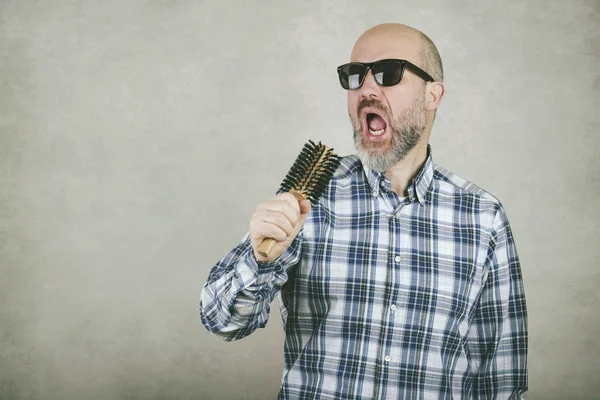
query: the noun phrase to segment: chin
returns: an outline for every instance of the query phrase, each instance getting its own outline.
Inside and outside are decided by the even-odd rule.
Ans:
[[[399,161],[396,155],[394,155],[388,145],[386,149],[379,149],[367,148],[361,145],[356,147],[357,154],[363,165],[372,170],[384,172],[394,165]]]

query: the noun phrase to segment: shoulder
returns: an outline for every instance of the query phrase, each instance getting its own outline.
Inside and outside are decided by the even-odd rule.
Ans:
[[[348,179],[354,177],[358,172],[362,171],[362,164],[359,159],[357,155],[349,155],[341,157],[340,164],[334,175],[333,179],[340,180]]]
[[[362,164],[356,155],[348,155],[341,158],[340,163],[333,176],[328,184],[319,201],[320,206],[327,210],[339,207],[346,202],[352,202],[357,196],[366,197],[370,191],[364,175]]]
[[[340,164],[333,176],[330,184],[340,190],[345,188],[349,188],[357,183],[357,181],[363,182],[364,180],[363,167],[357,155],[348,155],[341,158]]]
[[[507,219],[504,207],[500,199],[489,191],[439,165],[434,164],[434,172],[433,181],[434,187],[433,194],[439,202],[450,201],[457,208],[463,209],[468,208],[473,210],[480,214],[485,215],[482,222],[486,221],[490,225],[496,225],[500,220],[506,223]]]
[[[488,203],[497,205],[501,204],[500,200],[493,194],[472,182],[462,177],[439,165],[434,164],[434,174],[433,176],[438,194],[442,196],[468,196],[476,198],[481,201]]]

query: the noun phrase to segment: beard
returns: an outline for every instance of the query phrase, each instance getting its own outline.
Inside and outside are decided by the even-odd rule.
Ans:
[[[354,142],[358,157],[365,166],[376,171],[384,172],[405,158],[408,153],[415,147],[422,137],[426,128],[426,111],[424,106],[425,92],[424,89],[422,95],[417,97],[410,108],[394,118],[378,99],[363,99],[358,103],[357,116],[366,107],[376,107],[389,124],[386,129],[390,129],[391,137],[390,144],[383,148],[378,144],[369,143],[363,136],[362,118],[357,124],[351,117],[354,133]]]

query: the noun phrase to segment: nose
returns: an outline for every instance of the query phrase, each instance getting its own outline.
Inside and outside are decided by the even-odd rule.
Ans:
[[[359,89],[360,91],[360,95],[365,98],[378,97],[381,91],[380,87],[376,82],[372,72],[370,68],[369,68],[365,77],[362,85]]]

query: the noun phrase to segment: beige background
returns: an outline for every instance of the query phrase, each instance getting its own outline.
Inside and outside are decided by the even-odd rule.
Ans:
[[[344,91],[338,85],[335,67],[347,61],[354,41],[363,30],[379,22],[398,21],[420,28],[437,43],[445,65],[447,92],[431,136],[435,161],[498,196],[506,206],[521,257],[530,314],[530,399],[597,399],[600,395],[600,265],[598,132],[600,75],[600,1],[594,0],[505,2],[493,1],[229,1],[157,0],[151,1],[1,0],[0,9],[0,399],[275,399],[282,369],[283,333],[276,306],[268,327],[237,343],[226,343],[206,332],[197,313],[200,291],[212,265],[242,238],[255,204],[273,193],[306,139],[322,140],[344,155],[353,152]]]

